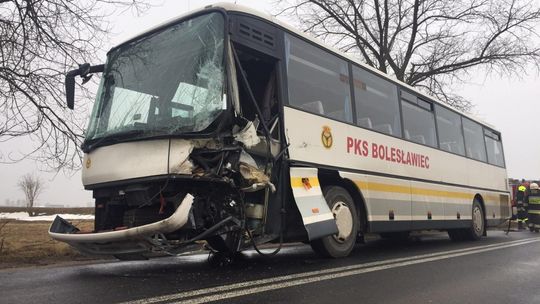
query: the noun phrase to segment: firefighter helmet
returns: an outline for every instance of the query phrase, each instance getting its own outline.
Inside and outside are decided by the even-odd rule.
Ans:
[[[530,185],[530,189],[535,190],[536,190],[540,189],[539,185],[536,183],[531,183]]]

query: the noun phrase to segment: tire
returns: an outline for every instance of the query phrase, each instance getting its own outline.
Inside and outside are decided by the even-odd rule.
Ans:
[[[479,240],[484,234],[486,228],[485,225],[485,215],[481,205],[480,205],[479,201],[475,199],[472,206],[472,218],[471,227],[461,230],[465,240],[469,240],[474,241]]]
[[[485,231],[485,217],[484,212],[479,202],[475,199],[473,202],[472,211],[472,220],[470,228],[460,229],[450,229],[447,231],[449,236],[452,241],[458,242],[466,240],[472,241],[479,240],[483,235]]]
[[[464,240],[464,236],[461,229],[452,229],[447,231],[449,236],[452,241],[457,242],[462,241]]]
[[[310,243],[313,250],[318,254],[324,257],[338,258],[348,256],[354,247],[356,242],[359,223],[355,205],[353,200],[349,193],[344,188],[337,186],[331,186],[323,189],[325,199],[336,220],[339,232],[337,234],[328,236],[315,240]]]
[[[239,248],[240,236],[237,231],[232,231],[234,232],[229,232],[225,234],[212,236],[206,239],[207,244],[211,247],[211,249],[217,252],[222,253],[235,253],[237,248]]]

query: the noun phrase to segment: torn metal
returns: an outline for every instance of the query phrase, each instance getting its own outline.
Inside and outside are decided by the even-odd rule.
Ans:
[[[245,147],[248,148],[252,147],[260,143],[261,141],[259,137],[258,137],[256,129],[253,123],[254,122],[249,121],[243,129],[234,134],[234,139],[244,144]]]
[[[248,192],[252,192],[260,190],[269,187],[272,192],[275,192],[276,190],[275,186],[270,182],[270,178],[261,170],[253,166],[246,163],[241,162],[239,166],[241,175],[250,186],[242,188],[242,191]]]
[[[194,199],[193,195],[187,194],[173,214],[169,217],[163,220],[149,224],[121,230],[91,233],[83,233],[77,228],[58,216],[54,220],[49,229],[49,235],[54,239],[68,243],[83,252],[91,254],[115,254],[141,252],[163,250],[166,244],[165,239],[161,238],[162,242],[158,236],[175,231],[181,228],[187,223]]]

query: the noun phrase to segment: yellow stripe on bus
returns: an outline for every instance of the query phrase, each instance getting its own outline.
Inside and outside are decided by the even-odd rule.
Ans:
[[[365,189],[374,191],[387,192],[409,194],[431,196],[447,197],[456,198],[471,199],[475,196],[469,193],[438,190],[421,188],[410,187],[406,186],[385,184],[381,183],[371,182],[356,181],[355,184],[361,189]]]
[[[509,200],[509,196],[508,194],[504,194],[494,195],[484,194],[483,197],[484,201],[492,201],[498,203],[507,203]]]
[[[405,186],[373,182],[355,181],[355,184],[361,189],[365,189],[373,191],[407,194],[429,196],[463,199],[473,200],[474,195],[470,193],[440,190]],[[294,188],[303,188],[305,183],[301,182],[303,178],[308,178],[309,182],[312,187],[319,187],[320,185],[317,177],[291,177],[291,186]],[[489,198],[499,201],[499,197],[494,196]]]
[[[313,187],[318,187],[320,186],[319,182],[318,177],[292,177],[291,180],[291,185],[293,188],[297,188],[301,187],[302,188],[304,187],[304,183],[302,181],[303,178],[308,178],[309,182],[309,184]]]

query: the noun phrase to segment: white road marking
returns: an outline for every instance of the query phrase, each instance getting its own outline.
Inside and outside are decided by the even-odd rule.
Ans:
[[[540,238],[530,238],[514,241],[440,252],[386,260],[347,266],[327,269],[269,278],[201,289],[127,302],[122,304],[147,304],[182,300],[174,303],[187,303],[192,304],[203,303],[237,297],[267,291],[280,289],[317,282],[388,269],[423,263],[484,252],[511,247],[523,245],[540,241]]]

